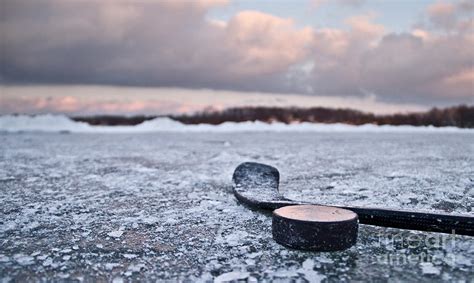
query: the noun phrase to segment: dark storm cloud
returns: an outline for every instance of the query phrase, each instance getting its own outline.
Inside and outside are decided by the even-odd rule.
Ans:
[[[269,78],[281,78],[289,66],[305,56],[304,45],[312,39],[310,29],[296,30],[291,21],[256,12],[242,12],[225,25],[205,19],[204,15],[209,7],[218,3],[211,1],[168,2],[164,1],[119,2],[105,1],[41,1],[42,5],[37,4],[29,5],[22,1],[6,1],[5,8],[13,14],[4,18],[2,28],[4,35],[2,72],[5,78],[12,81],[66,83],[101,83],[160,86],[205,87],[276,90],[275,81]]]

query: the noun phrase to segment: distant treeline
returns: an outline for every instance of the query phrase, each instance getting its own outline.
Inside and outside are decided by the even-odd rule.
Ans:
[[[290,123],[301,122],[328,123],[342,123],[356,125],[366,124],[389,125],[406,125],[423,126],[432,125],[437,127],[446,126],[451,126],[463,128],[474,128],[474,106],[468,106],[463,105],[459,106],[442,109],[434,108],[426,112],[388,115],[376,115],[350,109],[333,109],[320,107],[306,108],[254,107],[249,107],[231,108],[221,111],[208,111],[187,115],[173,115],[168,117],[186,124],[220,124],[224,122],[235,122],[254,121]],[[135,116],[131,117],[119,116],[94,116],[90,117],[75,117],[74,120],[86,122],[93,125],[135,125],[140,123],[157,117],[158,116]]]
[[[432,125],[437,127],[446,126],[452,126],[464,128],[474,128],[474,106],[466,106],[465,105],[441,109],[434,108],[426,112],[420,113],[399,114],[387,115],[376,115],[349,109],[334,109],[318,107],[310,108],[290,108],[268,107],[254,107],[232,108],[218,112],[204,112],[191,115],[172,116],[172,118],[186,124],[197,124],[201,123],[212,124],[219,124],[227,121],[238,122],[248,121],[279,122],[287,123],[300,122],[333,123],[343,123],[357,125],[365,124],[390,125],[406,125],[423,126]]]
[[[96,115],[94,116],[82,116],[70,117],[72,120],[80,122],[85,122],[91,125],[99,126],[97,125],[106,126],[128,126],[137,125],[145,121],[154,119],[161,116],[147,116],[143,115],[131,116],[109,115]]]

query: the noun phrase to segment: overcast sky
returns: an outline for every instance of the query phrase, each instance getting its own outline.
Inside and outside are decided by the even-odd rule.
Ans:
[[[447,1],[403,0],[397,1],[354,0],[254,1],[198,0],[194,1],[124,0],[0,0],[1,59],[0,64],[1,101],[0,113],[42,113],[46,112],[75,113],[170,113],[196,111],[206,107],[223,108],[231,106],[254,105],[352,107],[366,111],[378,112],[417,111],[428,107],[461,104],[474,104],[474,1]]]

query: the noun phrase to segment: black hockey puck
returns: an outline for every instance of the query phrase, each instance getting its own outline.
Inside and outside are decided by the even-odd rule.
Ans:
[[[351,247],[356,243],[358,231],[358,218],[357,214],[349,210],[332,207],[313,205],[296,205],[279,208],[273,211],[272,226],[272,232],[274,240],[280,244],[294,249],[320,251],[332,251],[343,250]]]

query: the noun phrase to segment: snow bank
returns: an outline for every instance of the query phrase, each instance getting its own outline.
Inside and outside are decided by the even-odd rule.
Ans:
[[[5,131],[46,131],[50,132],[65,131],[81,131],[79,132],[90,130],[91,126],[86,123],[76,122],[63,115],[57,115],[48,114],[44,115],[31,116],[23,115],[10,115],[0,116],[0,130]]]
[[[57,115],[48,114],[44,115],[31,116],[23,115],[10,115],[0,116],[0,131],[14,132],[27,131],[58,132],[62,131],[88,133],[86,132],[99,133],[133,133],[156,132],[254,132],[258,131],[279,132],[435,132],[459,132],[474,133],[474,129],[463,129],[452,127],[444,127],[438,128],[430,126],[423,127],[407,126],[392,126],[388,125],[380,126],[369,124],[358,126],[343,124],[299,123],[294,124],[254,122],[228,122],[218,125],[201,124],[197,125],[186,125],[168,118],[158,118],[144,122],[135,126],[92,126],[83,122],[76,122],[63,115]]]

